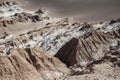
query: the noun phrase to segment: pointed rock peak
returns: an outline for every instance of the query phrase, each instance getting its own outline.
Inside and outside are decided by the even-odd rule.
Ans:
[[[34,13],[36,14],[43,14],[44,13],[42,9],[37,9],[39,10]]]
[[[59,50],[55,56],[56,57],[58,58],[68,66],[85,66],[89,63],[95,60],[99,60],[103,57],[105,53],[109,48],[111,46],[106,45],[111,42],[112,42],[111,39],[111,37],[107,37],[107,34],[105,34],[101,32],[97,31],[94,31],[89,34],[91,35],[89,35],[85,38],[83,38],[84,36],[77,39],[78,38],[73,38],[68,42]]]
[[[36,80],[37,78],[41,80],[56,80],[54,79],[59,78],[65,74],[69,74],[70,72],[70,71],[66,66],[65,64],[64,64],[58,59],[54,57],[49,55],[50,54],[46,54],[38,47],[33,47],[35,48],[19,49],[14,49],[10,55],[2,57],[1,55],[0,58],[0,70],[3,70],[1,71],[0,72],[0,78],[3,80],[5,80],[9,78],[16,79],[24,79],[28,80],[33,79],[31,80]],[[16,76],[13,76],[14,74]],[[13,75],[11,75],[12,73]]]
[[[77,57],[75,57],[77,54],[77,48],[79,44],[79,40],[77,38],[73,38],[68,42],[59,50],[55,56],[56,57],[57,57],[63,62],[66,64],[68,65],[66,66],[70,66],[74,64],[75,63],[77,63],[75,58]]]

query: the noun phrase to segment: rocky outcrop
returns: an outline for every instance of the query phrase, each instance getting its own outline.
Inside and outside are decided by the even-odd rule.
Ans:
[[[14,15],[15,19],[19,22],[26,22],[27,21],[36,22],[41,20],[41,16],[39,15],[33,15],[28,13],[22,12],[24,13],[17,13]]]
[[[111,22],[102,22],[98,24],[90,24],[86,22],[84,23],[77,20],[73,21],[73,19],[69,18],[62,19],[54,17],[48,17],[47,11],[40,9],[39,10],[35,12],[31,11],[29,12],[26,10],[22,9],[20,5],[16,2],[12,1],[7,1],[3,2],[0,2],[0,27],[1,31],[0,34],[2,34],[0,38],[0,80],[60,80],[58,79],[64,80],[68,80],[70,79],[75,80],[71,76],[77,75],[81,75],[78,79],[78,80],[82,80],[86,79],[87,80],[91,80],[95,79],[98,80],[99,78],[100,77],[107,80],[113,73],[112,79],[111,77],[110,80],[118,79],[119,80],[120,70],[119,72],[120,62],[120,49],[119,51],[120,45],[120,19],[114,20],[109,21]],[[24,24],[17,26],[18,25],[14,23],[18,23],[19,22],[24,23]],[[21,32],[21,26],[26,27]],[[41,22],[34,25],[34,23],[39,21],[41,21]],[[44,50],[43,52],[39,47],[40,47]],[[14,25],[9,27],[8,28],[9,25]],[[108,73],[106,75],[106,72],[110,72]],[[51,55],[55,55],[56,56],[51,56]],[[36,46],[40,46],[38,47],[34,47]],[[81,74],[85,74],[82,76]],[[26,26],[30,25],[29,27]]]
[[[9,25],[13,25],[14,23],[21,22],[36,22],[41,21],[41,15],[45,13],[40,9],[34,13],[35,12],[31,13],[33,12],[28,12],[28,11],[23,9],[21,4],[20,3],[16,1],[11,1],[13,0],[9,1],[10,0],[6,1],[1,1],[0,4],[0,27],[7,27]]]
[[[7,56],[0,56],[0,80],[53,80],[61,77],[66,74],[69,74],[69,70],[66,66],[65,64],[64,64],[56,58],[45,53],[37,47],[33,48],[28,48],[24,50],[25,49],[19,49],[13,50],[11,54]]]
[[[3,0],[5,1],[0,1],[0,15],[1,13],[0,17],[11,15],[12,15],[16,12],[18,12],[22,11],[22,6],[19,2],[12,0]]]
[[[120,18],[116,19],[117,20],[113,19],[109,22],[109,24],[113,24],[117,22],[120,22]]]
[[[1,18],[0,23],[0,27],[7,27],[8,25],[12,25],[17,22],[15,19],[4,19],[2,20]]]
[[[115,42],[113,38],[113,36],[111,36],[102,32],[99,32],[99,30],[97,31],[91,31],[93,32],[88,34],[90,35],[86,37],[80,37],[79,39],[75,38],[72,39],[68,42],[59,50],[55,56],[56,57],[58,58],[68,66],[82,66],[87,64],[88,63],[89,63],[94,60],[100,60],[103,56],[104,58],[105,53],[108,51],[110,46],[113,46],[112,43],[116,44],[115,43]]]
[[[88,74],[83,74],[85,75],[81,74],[83,75],[78,74],[77,76],[77,74],[73,76],[68,76],[62,79],[67,80],[119,80],[120,78],[120,68],[118,67],[114,67],[110,66],[113,65],[109,62],[105,62],[103,63],[101,65],[101,63],[94,65],[94,69],[93,67],[94,71]]]
[[[112,50],[114,49],[111,50],[104,55],[104,57],[100,60],[98,60],[94,61],[87,66],[87,68],[84,68],[86,69],[80,71],[79,68],[75,68],[72,72],[72,76],[68,76],[63,78],[63,79],[68,80],[81,80],[79,79],[85,80],[83,79],[88,80],[95,80],[93,79],[102,80],[119,80],[120,76],[120,50],[118,49],[116,49]]]
[[[63,45],[70,39],[73,37],[78,37],[89,32],[90,30],[91,32],[92,27],[88,25],[84,25],[84,26],[78,23],[74,23],[72,24],[67,27],[61,26],[58,24],[55,26],[56,25],[45,27],[43,27],[39,29],[35,29],[24,33],[19,35],[17,38],[13,38],[12,41],[10,37],[8,40],[7,36],[8,38],[9,36],[10,35],[2,36],[1,39],[2,44],[1,42],[0,45],[2,47],[4,46],[11,50],[11,49],[18,48],[23,48],[32,47],[36,45],[42,47],[43,49],[44,50],[53,55],[56,54],[56,53],[61,47]],[[7,50],[6,49],[4,54],[7,54],[5,53],[9,51],[8,50]],[[84,27],[86,28],[83,28]]]
[[[36,14],[40,14],[38,15],[43,14],[44,14],[44,13],[40,8],[39,10],[34,13]]]
[[[19,4],[15,1],[5,0],[7,1],[4,1],[0,2],[0,7],[5,6],[17,5]]]
[[[104,61],[108,61],[114,64],[113,65],[113,66],[117,66],[120,67],[120,51],[118,50],[111,50],[107,53],[106,54],[103,58]]]
[[[22,12],[24,13],[16,13],[16,14],[12,16],[13,17],[9,19],[1,18],[0,21],[0,27],[7,27],[9,25],[13,25],[18,22],[37,22],[42,20],[41,15],[31,15],[33,14]]]

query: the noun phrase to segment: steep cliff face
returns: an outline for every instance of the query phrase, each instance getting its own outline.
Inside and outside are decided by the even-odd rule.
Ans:
[[[37,47],[33,48],[28,48],[24,50],[25,49],[19,49],[13,50],[11,54],[7,56],[0,56],[0,80],[53,80],[61,77],[65,75],[70,73],[70,70],[67,68],[65,64],[64,64],[56,58],[45,53]]]
[[[36,80],[34,79],[42,80],[42,79],[36,69],[31,65],[23,58],[19,55],[18,54],[14,54],[9,57],[7,56],[0,56],[0,80],[21,80],[22,78],[22,80],[26,79],[30,80],[31,79]]]
[[[61,61],[65,63],[69,66],[81,66],[86,65],[86,64],[96,60],[100,60],[104,57],[105,53],[109,51],[110,49],[111,48],[117,46],[118,46],[118,42],[116,38],[120,38],[117,35],[118,35],[119,35],[119,31],[114,31],[107,33],[102,32],[99,30],[95,30],[97,31],[93,31],[86,36],[85,34],[83,37],[78,38],[74,38],[72,39],[68,42],[59,50],[55,56],[56,57],[60,59]],[[114,33],[114,34],[110,34],[113,33]],[[115,34],[116,34],[117,34],[116,36]]]

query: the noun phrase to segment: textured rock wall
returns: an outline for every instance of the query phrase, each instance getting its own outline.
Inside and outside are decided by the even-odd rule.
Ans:
[[[60,59],[61,61],[65,63],[69,66],[81,66],[91,62],[91,61],[95,60],[99,60],[104,57],[105,53],[109,51],[110,49],[110,47],[117,45],[118,45],[116,40],[115,39],[116,36],[118,38],[119,33],[118,31],[114,31],[109,33],[100,32],[100,30],[96,30],[98,31],[93,31],[90,33],[88,34],[90,35],[84,38],[84,37],[77,38],[79,39],[75,38],[72,39],[64,45],[57,53],[55,56],[56,57]],[[112,34],[113,33],[115,34]]]
[[[66,66],[65,64],[64,64],[56,58],[45,53],[37,47],[33,48],[28,48],[24,50],[25,49],[19,49],[13,50],[11,54],[7,56],[0,56],[0,80],[53,80],[61,77],[65,75],[65,74],[69,74],[70,72],[70,71]]]

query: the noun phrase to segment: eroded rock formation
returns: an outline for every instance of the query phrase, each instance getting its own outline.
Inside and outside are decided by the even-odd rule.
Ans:
[[[84,37],[84,36],[77,39],[78,38],[74,38],[72,39],[68,42],[59,50],[55,56],[56,57],[58,57],[61,61],[65,63],[69,66],[81,66],[90,62],[94,60],[99,60],[104,57],[105,53],[109,51],[110,49],[110,47],[117,45],[118,45],[116,40],[113,38],[117,36],[115,34],[111,35],[109,34],[111,33],[107,33],[101,32],[99,30],[97,31],[93,31],[90,33],[89,34],[87,37]],[[119,33],[118,34],[119,36]]]
[[[0,4],[0,80],[57,80],[59,79],[64,80],[68,80],[70,79],[75,80],[70,76],[80,75],[80,76],[84,74],[86,76],[79,77],[78,79],[84,80],[84,79],[88,80],[92,80],[94,79],[99,80],[99,77],[103,77],[101,78],[111,80],[117,79],[119,80],[120,75],[119,71],[120,63],[120,49],[119,51],[120,45],[120,19],[114,20],[109,21],[111,22],[103,22],[96,24],[90,24],[86,22],[78,22],[72,18],[68,18],[62,19],[54,17],[48,17],[47,13],[40,9],[37,11],[30,11],[30,12],[21,8],[21,7],[18,3],[11,1],[6,1],[1,3]],[[109,79],[109,75],[113,75],[112,74],[114,75],[110,78]],[[43,51],[39,48],[41,47],[44,51]],[[36,26],[37,23],[40,27]],[[51,56],[51,55],[55,55],[56,56]],[[101,68],[105,68],[106,69],[101,69]],[[109,72],[110,70],[110,73],[106,73]],[[19,24],[14,24],[17,23]],[[22,27],[23,29],[20,28]],[[16,30],[15,32],[13,31]],[[39,47],[34,47],[37,46]]]
[[[7,27],[9,25],[13,25],[14,23],[21,22],[37,22],[42,20],[41,15],[45,13],[41,11],[43,10],[39,9],[39,10],[34,12],[30,12],[26,10],[23,9],[21,4],[19,2],[15,1],[11,1],[13,0],[9,1],[4,1],[0,2],[0,27]]]
[[[11,54],[7,56],[0,56],[0,80],[53,80],[61,77],[65,75],[70,73],[70,71],[66,66],[65,64],[64,64],[56,58],[45,53],[40,49],[37,47],[33,48],[21,49],[17,49],[13,50]]]

